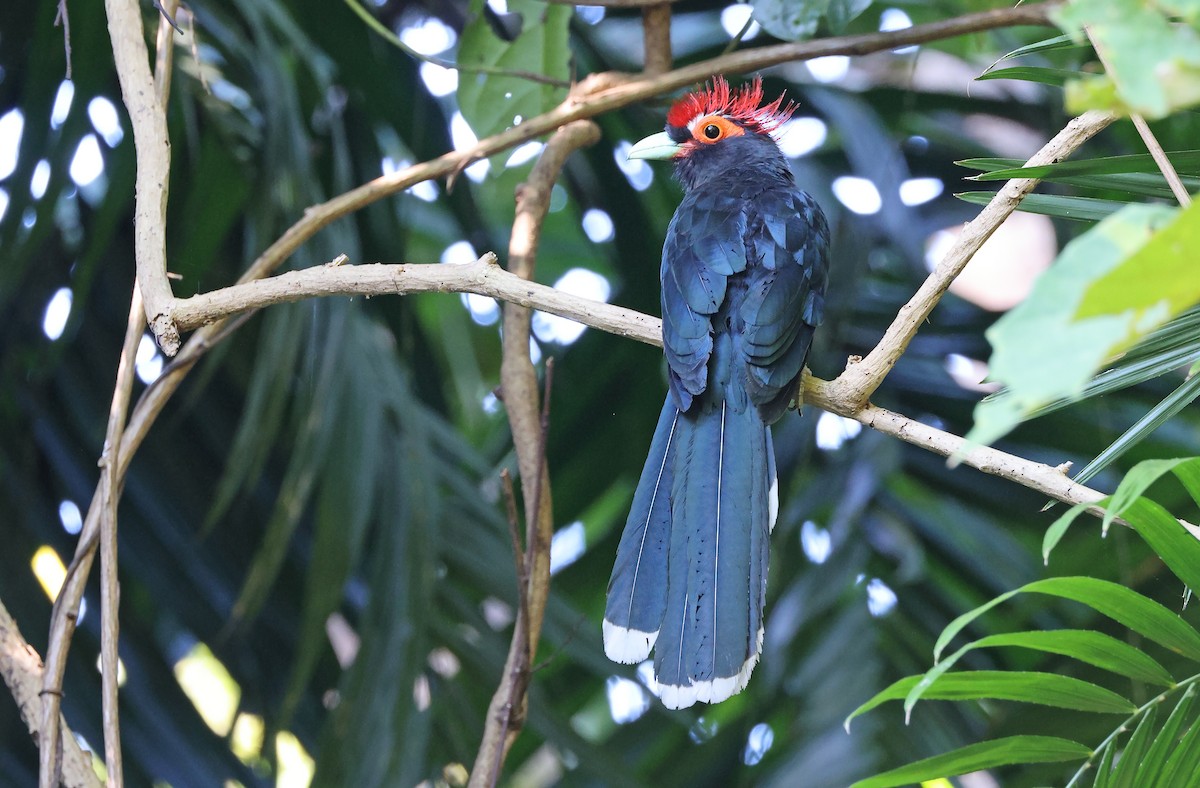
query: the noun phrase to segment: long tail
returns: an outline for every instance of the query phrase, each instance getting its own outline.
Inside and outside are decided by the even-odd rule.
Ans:
[[[684,708],[698,701],[717,703],[744,689],[761,651],[768,556],[768,536],[776,513],[774,462],[769,430],[752,406],[738,413],[732,404],[720,402],[706,412],[680,414],[668,397],[634,501],[634,505],[621,542],[610,588],[604,626],[606,655],[618,662],[639,662],[655,651],[654,667],[662,701],[668,708]]]
[[[671,524],[670,498],[674,468],[673,458],[676,429],[681,416],[669,395],[663,407],[620,543],[609,587],[603,630],[605,653],[613,661],[630,664],[646,660],[655,644],[666,605],[667,583],[667,553]]]

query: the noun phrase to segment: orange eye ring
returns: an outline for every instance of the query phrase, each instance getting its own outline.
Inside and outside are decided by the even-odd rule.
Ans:
[[[693,141],[704,144],[713,144],[727,138],[745,134],[745,129],[723,116],[714,114],[698,118],[691,126]]]

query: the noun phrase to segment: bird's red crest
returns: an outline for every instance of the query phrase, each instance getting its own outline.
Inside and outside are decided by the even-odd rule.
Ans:
[[[694,119],[708,115],[718,114],[738,123],[751,132],[769,134],[790,118],[797,106],[794,102],[784,103],[785,96],[781,94],[776,100],[760,106],[763,98],[762,78],[756,76],[751,83],[732,90],[724,77],[718,75],[702,90],[687,94],[673,105],[667,115],[667,124],[674,127],[685,127]]]

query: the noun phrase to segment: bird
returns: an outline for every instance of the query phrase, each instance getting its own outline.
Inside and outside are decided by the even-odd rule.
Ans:
[[[815,331],[822,319],[828,270],[829,226],[817,201],[799,187],[774,137],[798,107],[783,96],[764,104],[761,76],[733,90],[722,76],[676,101],[667,113],[665,131],[642,139],[627,152],[630,159],[671,160],[684,195],[667,229],[660,270],[663,345],[668,371],[668,391],[620,540],[608,591],[602,630],[606,656],[617,663],[638,664],[653,654],[653,686],[664,706],[675,709],[722,701],[745,689],[762,651],[770,533],[778,514],[778,481],[770,426],[800,400],[800,383]]]

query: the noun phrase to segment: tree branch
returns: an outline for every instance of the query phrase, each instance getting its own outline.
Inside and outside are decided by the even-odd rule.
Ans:
[[[48,730],[42,721],[43,665],[35,650],[26,642],[5,606],[0,601],[0,672],[14,699],[21,717],[36,743],[45,738],[41,733]],[[58,750],[62,755],[61,781],[70,788],[99,788],[102,784],[93,767],[91,756],[83,750],[60,715],[52,734],[59,738]]]
[[[178,350],[179,336],[166,315],[173,297],[167,276],[165,241],[166,208],[170,161],[170,146],[164,104],[159,100],[150,68],[140,9],[136,0],[105,0],[109,31],[123,100],[130,117],[136,152],[135,254],[138,279],[145,302],[146,316],[162,346]]]
[[[449,152],[439,157],[381,177],[306,210],[304,217],[294,224],[252,263],[238,282],[262,278],[272,272],[314,234],[337,219],[423,181],[448,176],[473,162],[550,132],[574,120],[584,119],[702,81],[715,73],[743,73],[784,63],[829,55],[859,55],[1008,26],[1049,24],[1047,9],[1057,4],[1053,2],[986,11],[898,30],[775,45],[734,52],[654,76],[634,76],[623,74],[595,74],[578,84],[563,104],[501,133],[481,140],[471,149]],[[176,302],[168,301],[151,314],[151,328],[164,352],[170,357],[177,352],[179,331],[173,313]]]
[[[870,397],[880,385],[953,281],[983,244],[1040,181],[1036,179],[1014,179],[1008,181],[982,211],[965,226],[952,247],[910,300],[902,307],[876,347],[864,358],[851,358],[845,370],[832,384],[838,400],[854,404],[856,411],[866,406]],[[1027,167],[1056,163],[1067,157],[1116,118],[1112,113],[1091,111],[1070,121],[1064,129],[1028,160]]]
[[[550,582],[550,545],[553,532],[553,515],[549,476],[544,454],[545,429],[540,408],[537,373],[529,356],[531,311],[528,307],[509,301],[504,308],[501,392],[513,435],[525,507],[526,549],[523,565],[527,586],[518,590],[522,598],[504,671],[488,710],[484,732],[469,783],[472,788],[495,785],[507,751],[522,727],[531,666],[538,645]],[[592,121],[578,121],[561,127],[550,139],[526,181],[517,188],[517,205],[509,247],[509,273],[503,272],[486,256],[470,266],[499,274],[527,289],[541,287],[531,283],[543,221],[548,213],[551,192],[566,159],[575,150],[599,141],[600,130]]]
[[[121,451],[130,401],[137,345],[143,333],[145,315],[140,282],[134,282],[122,353],[118,365],[101,461],[100,479],[66,579],[57,596],[51,618],[47,652],[47,667],[43,675],[43,728],[52,734],[41,739],[39,785],[47,788],[59,785],[60,741],[56,734],[61,716],[61,688],[68,650],[78,617],[80,602],[99,542],[102,554],[101,641],[102,698],[107,780],[109,787],[124,785],[120,741],[118,685],[119,597],[117,546],[117,506],[129,461],[122,463]],[[156,64],[151,93],[143,113],[158,113],[165,133],[165,108],[169,91],[173,58],[170,17],[177,5],[177,0],[164,0],[158,33]],[[114,13],[110,6],[110,32],[116,50],[123,42],[113,28],[120,13],[128,13],[127,7]],[[165,239],[165,184],[162,193],[163,214],[150,230]],[[169,167],[169,150],[166,158],[153,166]],[[139,180],[144,161],[138,146]],[[135,246],[139,272],[142,268],[139,248]],[[141,30],[140,13],[136,17],[137,30]],[[147,54],[141,43],[142,59]],[[119,22],[128,26],[128,18]]]
[[[576,296],[514,276],[498,267],[494,254],[488,253],[472,263],[458,265],[424,264],[343,266],[312,268],[205,294],[203,303],[191,298],[185,325],[237,309],[254,309],[285,301],[294,301],[318,295],[401,295],[427,292],[480,294],[570,319],[610,333],[661,348],[661,319],[625,308]],[[804,386],[804,402],[851,419],[947,457],[963,447],[963,438],[858,400],[856,389],[843,385],[840,378],[831,382],[806,376]],[[1038,463],[991,448],[981,447],[968,451],[962,462],[981,471],[1005,478],[1070,504],[1092,503],[1105,494],[1072,481],[1054,466]],[[873,352],[886,351],[887,336]]]
[[[661,74],[669,71],[672,64],[672,52],[670,35],[671,9],[669,4],[662,3],[646,6],[642,9],[643,21],[643,73],[647,75]]]

